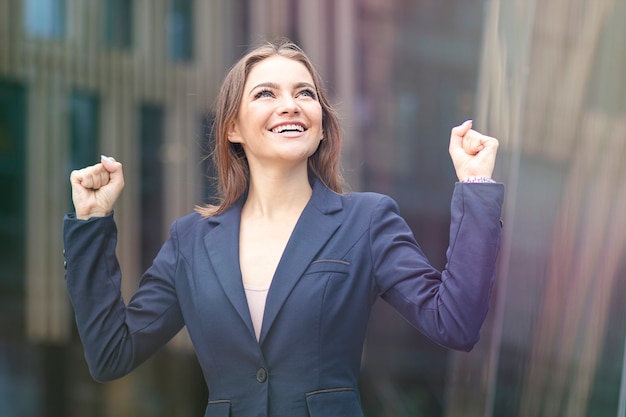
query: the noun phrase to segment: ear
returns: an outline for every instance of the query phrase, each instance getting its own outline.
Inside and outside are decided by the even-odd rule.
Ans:
[[[228,141],[232,143],[242,143],[243,141],[237,125],[236,121],[232,121],[230,124],[228,131]]]

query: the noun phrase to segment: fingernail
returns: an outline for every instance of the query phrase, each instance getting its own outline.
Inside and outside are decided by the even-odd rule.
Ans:
[[[464,124],[467,123],[473,123],[473,120],[471,119],[469,119],[465,121]]]
[[[102,160],[108,163],[112,163],[112,162],[111,158],[108,157],[104,155],[101,155],[101,160]]]

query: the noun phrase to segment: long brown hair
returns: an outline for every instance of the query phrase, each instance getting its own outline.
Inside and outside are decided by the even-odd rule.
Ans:
[[[264,59],[278,55],[295,60],[303,64],[311,75],[322,110],[322,121],[323,139],[315,152],[308,160],[309,173],[316,177],[330,189],[341,194],[344,182],[340,169],[340,163],[342,140],[340,127],[337,114],[330,104],[322,84],[322,79],[309,59],[300,47],[285,38],[274,42],[266,42],[247,53],[230,69],[222,85],[217,99],[214,125],[215,145],[212,155],[217,175],[220,204],[197,207],[197,211],[206,217],[222,213],[238,200],[247,190],[250,178],[248,163],[242,145],[228,141],[228,129],[237,117],[243,95],[244,86],[248,76],[254,66]]]

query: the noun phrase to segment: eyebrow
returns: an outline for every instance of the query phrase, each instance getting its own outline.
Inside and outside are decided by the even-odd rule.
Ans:
[[[259,88],[264,87],[272,89],[278,89],[280,88],[278,84],[271,82],[264,82],[254,86],[250,91],[249,94],[250,94],[255,90]],[[311,84],[307,82],[299,82],[294,85],[294,88],[297,89],[305,87],[310,88],[316,91],[316,88]]]

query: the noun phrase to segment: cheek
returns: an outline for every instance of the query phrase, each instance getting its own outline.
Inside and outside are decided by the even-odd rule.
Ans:
[[[320,114],[319,122],[320,138],[320,139],[324,139],[325,135],[326,131],[325,133],[326,120],[323,114]]]
[[[323,131],[324,121],[323,113],[320,107],[318,110],[313,113],[312,112],[311,120],[317,127],[320,131],[321,132]]]

